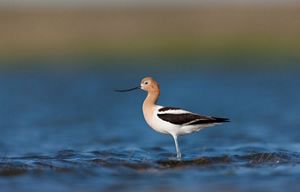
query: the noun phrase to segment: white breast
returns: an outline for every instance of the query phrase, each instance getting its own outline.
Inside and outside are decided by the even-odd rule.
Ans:
[[[144,116],[147,123],[151,128],[158,132],[165,134],[173,134],[177,133],[180,129],[181,126],[172,124],[168,122],[161,120],[157,115],[159,109],[163,107],[161,106],[155,106],[155,108],[152,114],[153,115],[148,116]]]

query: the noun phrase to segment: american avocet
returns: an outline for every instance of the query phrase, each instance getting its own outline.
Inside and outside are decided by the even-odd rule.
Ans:
[[[181,154],[178,143],[177,138],[178,136],[188,134],[199,131],[202,129],[226,122],[229,122],[229,119],[225,118],[221,118],[209,116],[205,116],[194,113],[175,107],[167,107],[161,106],[156,104],[159,96],[160,92],[159,84],[151,77],[145,77],[141,82],[140,86],[131,89],[121,90],[115,90],[121,92],[125,92],[134,90],[141,89],[148,92],[147,96],[143,103],[143,107],[142,107],[145,120],[150,127],[156,131],[165,134],[169,134],[173,137],[175,144],[178,159],[181,159]]]

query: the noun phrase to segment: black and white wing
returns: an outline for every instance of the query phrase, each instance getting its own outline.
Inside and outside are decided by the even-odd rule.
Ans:
[[[221,118],[208,116],[204,116],[192,113],[188,111],[179,108],[171,107],[161,107],[158,111],[157,116],[162,120],[177,125],[186,125],[184,126],[191,125],[195,125],[212,124],[216,124],[220,123],[229,122],[229,119],[225,118]]]

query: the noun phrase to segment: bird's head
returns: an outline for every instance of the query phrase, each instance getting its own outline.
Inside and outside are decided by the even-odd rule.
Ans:
[[[142,90],[149,92],[158,92],[159,90],[159,84],[151,77],[144,77],[146,78],[142,79],[140,86]]]

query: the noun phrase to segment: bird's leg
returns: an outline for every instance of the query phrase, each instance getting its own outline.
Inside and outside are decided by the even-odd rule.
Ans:
[[[176,149],[177,157],[178,160],[181,160],[181,154],[177,139],[177,135],[172,135],[172,136],[174,140]]]

